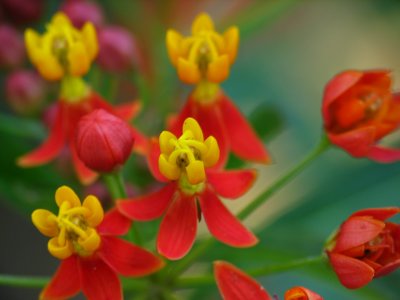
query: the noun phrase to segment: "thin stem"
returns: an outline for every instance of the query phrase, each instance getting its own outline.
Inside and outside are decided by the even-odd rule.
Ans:
[[[10,275],[4,274],[0,274],[0,285],[4,285],[13,287],[32,288],[42,288],[50,281],[50,277],[37,277]]]

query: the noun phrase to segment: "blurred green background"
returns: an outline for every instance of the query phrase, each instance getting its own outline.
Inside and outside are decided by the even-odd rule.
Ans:
[[[189,89],[178,82],[175,71],[168,61],[164,41],[166,29],[171,27],[187,33],[192,20],[197,13],[205,11],[213,17],[220,32],[236,23],[242,32],[239,54],[230,76],[222,86],[246,115],[251,116],[257,128],[265,134],[266,144],[274,160],[274,164],[267,166],[256,165],[261,175],[252,191],[231,208],[236,211],[308,153],[318,141],[322,131],[320,108],[324,85],[335,74],[346,69],[392,69],[395,81],[394,88],[398,90],[400,74],[400,0],[343,0],[187,1],[139,1],[131,0],[97,1],[104,9],[107,22],[125,26],[136,36],[139,45],[151,62],[150,75],[142,76],[138,70],[121,74],[101,74],[93,83],[105,97],[110,96],[109,82],[134,82],[139,88],[128,95],[119,92],[118,99],[123,100],[130,96],[140,96],[144,101],[144,110],[135,123],[146,134],[157,134],[162,128],[165,116],[181,108]],[[319,254],[327,237],[350,214],[356,210],[367,207],[399,206],[400,194],[400,164],[381,165],[363,159],[355,160],[339,149],[332,149],[323,154],[313,165],[277,194],[244,223],[258,228],[260,244],[253,248],[244,250],[230,248],[221,244],[203,258],[199,268],[207,271],[212,260],[221,259],[227,260],[242,268],[283,262],[292,259]],[[59,164],[30,169],[19,169],[15,164],[15,158],[37,146],[45,131],[37,119],[18,116],[2,100],[0,119],[1,154],[0,159],[0,273],[28,275],[52,275],[58,262],[47,254],[46,247],[47,239],[41,236],[31,224],[29,214],[34,208],[51,206],[55,189],[62,184],[68,184],[84,192],[73,178],[60,173]],[[400,300],[400,272],[375,280],[366,287],[355,291],[342,287],[328,265],[315,265],[258,279],[269,292],[282,298],[285,290],[296,285],[302,285],[316,291],[326,299],[357,300]],[[35,299],[40,291],[0,286],[0,299]],[[192,292],[180,292],[184,299],[219,299],[215,285]],[[47,0],[41,22],[32,25],[41,29],[61,2]],[[124,170],[128,179],[138,182],[136,159],[132,159]],[[399,132],[395,132],[383,142],[400,147]],[[1,69],[2,84],[9,71]]]

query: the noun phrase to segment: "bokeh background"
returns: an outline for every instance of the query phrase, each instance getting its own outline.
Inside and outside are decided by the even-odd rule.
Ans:
[[[168,61],[164,42],[166,29],[173,28],[188,33],[192,19],[198,13],[204,11],[212,15],[220,32],[236,23],[242,32],[239,54],[229,78],[223,85],[224,89],[251,120],[265,141],[274,161],[270,166],[257,166],[261,175],[254,188],[231,209],[236,211],[302,158],[317,144],[322,132],[320,109],[324,85],[335,74],[346,69],[390,69],[393,73],[395,90],[400,86],[400,0],[258,0],[191,1],[179,0],[162,1],[130,0],[108,1],[96,1],[102,7],[107,23],[123,26],[134,36],[138,54],[131,69],[121,72],[104,72],[96,65],[86,78],[105,97],[115,102],[137,97],[143,100],[144,110],[134,124],[147,134],[156,134],[162,130],[165,117],[180,108],[190,88],[179,83],[175,71]],[[260,244],[251,249],[242,250],[230,248],[219,243],[191,272],[206,272],[210,267],[210,261],[218,259],[228,260],[242,268],[283,262],[320,253],[327,237],[349,214],[361,208],[400,205],[400,164],[381,165],[363,159],[355,160],[339,149],[331,149],[322,155],[313,165],[277,194],[245,222],[258,230]],[[45,102],[34,114],[28,115],[15,112],[7,100],[5,82],[13,69],[1,67],[0,138],[0,274],[11,274],[51,276],[58,263],[46,251],[46,238],[42,237],[31,224],[30,213],[37,207],[51,207],[55,189],[62,184],[69,184],[82,193],[87,192],[76,181],[63,160],[40,168],[20,169],[15,164],[16,158],[36,146],[47,134],[40,117],[56,96],[57,85],[46,85]],[[305,286],[323,295],[325,299],[358,300],[400,300],[400,271],[376,280],[364,288],[354,291],[342,287],[328,265],[317,264],[258,279],[268,291],[282,298],[284,291],[295,285]],[[135,194],[145,191],[151,183],[142,160],[133,157],[124,170]],[[40,13],[34,21],[22,20],[12,24],[21,34],[27,26],[41,30],[54,12],[62,5],[62,1],[35,1],[40,7]],[[0,299],[36,299],[40,289],[11,288],[0,286]],[[181,291],[178,295],[185,299],[220,299],[214,285],[194,291]],[[11,17],[6,0],[0,0],[0,24],[10,23]],[[383,142],[400,147],[400,134],[396,132]],[[26,61],[20,68],[33,68]],[[26,7],[26,1],[11,1]],[[134,293],[125,298],[137,299]],[[10,46],[2,43],[0,48]],[[144,230],[152,231],[144,225]]]

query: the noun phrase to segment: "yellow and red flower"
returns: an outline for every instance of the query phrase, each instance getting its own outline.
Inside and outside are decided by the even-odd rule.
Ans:
[[[327,247],[327,252],[331,264],[341,283],[346,287],[352,289],[359,288],[366,285],[374,278],[385,275],[400,267],[400,225],[385,221],[389,218],[399,213],[400,208],[396,207],[390,207],[386,208],[378,208],[361,210],[351,215],[341,226]]]
[[[232,170],[226,171],[209,169],[219,160],[219,149],[216,139],[210,135],[206,140],[199,125],[193,118],[188,118],[183,125],[183,134],[178,138],[170,132],[166,131],[162,132],[159,139],[159,144],[154,142],[150,162],[150,167],[156,178],[162,181],[170,181],[161,189],[153,193],[139,197],[117,202],[117,206],[120,212],[133,220],[146,221],[160,217],[165,211],[165,215],[161,223],[157,241],[158,252],[168,258],[173,260],[182,258],[192,247],[196,235],[198,219],[203,215],[206,223],[212,235],[222,242],[235,247],[247,247],[252,246],[258,242],[257,238],[241,224],[239,220],[228,211],[219,198],[219,196],[230,199],[235,199],[242,195],[250,188],[256,177],[256,172],[252,170]]]
[[[129,276],[144,276],[155,272],[163,267],[163,261],[151,253],[137,246],[116,237],[116,235],[127,234],[131,222],[114,210],[105,215],[98,199],[92,195],[87,196],[82,203],[74,192],[65,185],[56,190],[55,199],[59,209],[58,216],[45,209],[37,209],[32,214],[32,220],[37,229],[44,235],[51,238],[48,243],[48,249],[51,254],[62,261],[56,273],[40,295],[40,300],[64,299],[74,296],[81,290],[86,297],[93,300],[122,299],[122,290],[118,275]]]
[[[231,100],[227,97],[219,86],[219,83],[227,78],[229,74],[230,65],[234,63],[237,53],[239,38],[239,31],[236,26],[230,27],[222,36],[214,30],[214,25],[210,17],[204,13],[197,16],[192,25],[192,36],[184,37],[172,29],[167,32],[166,42],[170,60],[177,69],[179,77],[185,83],[196,84],[196,88],[190,95],[186,104],[178,116],[170,121],[169,128],[174,134],[179,135],[182,125],[186,118],[193,117],[199,122],[205,134],[214,136],[218,141],[221,153],[218,166],[224,165],[230,151],[242,159],[265,163],[269,161],[269,156],[262,142],[257,136],[245,118]]]
[[[376,145],[378,141],[398,128],[400,124],[400,95],[391,92],[392,79],[389,71],[384,70],[380,71],[361,71],[349,70],[336,75],[326,86],[323,99],[322,112],[324,120],[324,125],[329,139],[332,143],[348,152],[351,155],[355,157],[366,157],[376,161],[385,163],[395,161],[400,159],[400,150],[388,148]]]
[[[265,289],[257,281],[235,266],[225,261],[214,261],[214,275],[220,294],[224,300],[268,300],[279,299],[271,297]],[[286,300],[324,300],[321,296],[306,288],[298,286],[299,287],[294,287],[286,291],[284,298]]]

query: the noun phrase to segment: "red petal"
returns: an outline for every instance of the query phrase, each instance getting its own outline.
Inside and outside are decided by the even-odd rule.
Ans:
[[[381,268],[376,271],[375,276],[375,277],[379,277],[384,276],[394,271],[400,267],[400,258],[398,258],[398,259],[392,262],[385,265]]]
[[[193,245],[195,239],[197,228],[197,209],[195,200],[191,197],[185,197],[179,193],[177,198],[173,201],[161,223],[157,239],[157,248],[159,253],[171,260],[176,260],[181,258],[186,255]]]
[[[82,281],[82,289],[85,296],[90,300],[122,300],[122,290],[120,282],[118,277],[116,273],[104,262],[99,258],[89,258],[85,259],[83,258],[79,260],[80,264]]]
[[[216,280],[218,288],[223,299],[226,300],[247,300],[251,299],[258,300],[272,300],[271,296],[264,289],[258,282],[242,271],[233,265],[223,261],[215,261],[214,264],[214,276]]]
[[[126,121],[128,121],[132,119],[137,116],[140,111],[142,106],[140,101],[136,100],[131,102],[122,104],[115,107],[114,109],[117,116]]]
[[[55,117],[55,121],[52,127],[47,140],[42,143],[39,147],[25,155],[19,158],[17,162],[19,166],[26,167],[41,165],[46,163],[53,159],[59,154],[63,147],[65,143],[65,133],[63,129],[63,105],[57,105],[57,113]]]
[[[85,166],[84,164],[79,158],[76,151],[74,142],[73,141],[70,145],[70,149],[74,166],[76,172],[79,179],[82,184],[87,185],[88,185],[94,182],[97,178],[98,174]]]
[[[368,155],[366,156],[372,160],[382,163],[391,163],[400,160],[400,150],[398,149],[385,148],[377,146],[375,146],[370,149]]]
[[[230,170],[228,171],[207,171],[207,181],[212,187],[216,193],[223,197],[228,198],[234,199],[239,197],[243,195],[247,190],[251,188],[257,176],[257,172],[254,170]]]
[[[236,217],[231,214],[216,195],[210,190],[206,189],[200,197],[200,203],[205,221],[212,235],[222,242],[235,247],[249,247],[254,245],[259,241],[249,230],[244,227]]]
[[[370,217],[361,217],[357,216],[355,217],[351,217],[342,224],[339,230],[335,246],[333,250],[335,252],[339,252],[343,251],[359,246],[372,240],[381,233],[385,226],[384,222],[374,219]]]
[[[270,161],[270,157],[263,143],[256,134],[246,119],[228,97],[222,94],[220,103],[219,103],[223,120],[232,150],[237,156],[244,159],[263,163],[267,163]]]
[[[371,126],[372,127],[366,127],[358,129],[341,134],[335,135],[337,134],[332,134],[328,133],[328,137],[332,143],[342,148],[346,151],[351,155],[355,157],[362,157],[367,156],[369,152],[371,147],[375,141],[375,128]]]
[[[101,258],[116,272],[125,276],[144,276],[156,272],[164,266],[164,262],[153,254],[143,249],[124,240],[114,237],[104,237],[103,235],[101,247],[98,253]]]
[[[143,155],[146,155],[149,147],[148,142],[149,144],[149,141],[145,135],[140,132],[140,131],[133,127],[131,127],[132,135],[134,140],[134,144],[133,149],[136,153]]]
[[[113,208],[105,214],[104,218],[102,222],[97,228],[98,232],[102,235],[123,235],[127,234],[130,228],[131,224],[131,220],[126,217],[120,213],[117,209],[118,208]]]
[[[149,169],[154,178],[161,182],[168,182],[168,179],[163,176],[159,170],[158,161],[159,161],[159,157],[161,153],[159,144],[158,139],[158,138],[153,137],[155,138],[152,138],[148,141],[147,158]]]
[[[365,263],[357,259],[345,256],[340,254],[334,253],[328,253],[331,264],[341,283],[346,287],[350,289],[354,289],[359,288],[366,285],[373,279],[374,275],[374,269],[369,266]]]
[[[312,291],[306,288],[299,286],[298,287],[294,287],[286,291],[284,296],[284,300],[323,300],[323,298],[319,295]]]
[[[130,218],[134,220],[145,221],[151,220],[159,217],[165,212],[168,206],[174,198],[174,194],[176,191],[176,183],[171,182],[158,191],[139,197],[130,199],[117,201],[117,206],[120,212]]]
[[[73,255],[68,258],[62,261],[57,271],[50,282],[44,289],[41,293],[39,298],[42,300],[50,300],[63,299],[72,297],[79,292],[81,288],[80,281],[77,257],[76,255]]]
[[[356,216],[369,216],[374,218],[375,219],[379,220],[384,221],[395,215],[400,212],[400,207],[388,207],[384,208],[372,208],[360,210],[351,215],[351,217]]]

